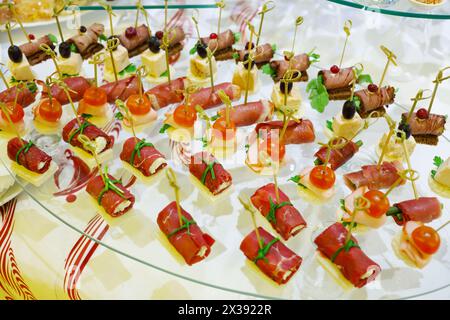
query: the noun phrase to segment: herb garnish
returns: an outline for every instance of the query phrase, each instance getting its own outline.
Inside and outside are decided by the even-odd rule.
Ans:
[[[323,83],[323,79],[321,75],[316,78],[311,80],[308,84],[306,90],[309,94],[309,98],[311,102],[311,106],[316,110],[321,113],[323,113],[325,109],[329,102],[329,96],[326,88]]]
[[[444,162],[442,158],[438,156],[435,156],[433,159],[433,163],[436,168],[437,169],[441,166],[443,162]],[[432,171],[431,169],[431,174],[432,178],[434,178],[436,173],[437,173],[437,170],[434,169]]]

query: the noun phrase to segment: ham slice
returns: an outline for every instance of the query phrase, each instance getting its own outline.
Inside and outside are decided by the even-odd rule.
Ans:
[[[414,113],[408,123],[411,129],[411,133],[413,136],[420,135],[431,135],[438,136],[442,135],[445,129],[446,117],[442,115],[433,114],[429,114],[428,118],[424,119],[419,119],[416,115],[416,113]],[[408,115],[407,113],[402,113],[402,121],[406,122]]]
[[[110,189],[105,192],[104,193],[105,185],[103,176],[99,175],[90,180],[86,186],[86,190],[99,204],[105,211],[107,213],[113,217],[117,217],[123,215],[133,207],[135,201],[135,197],[123,186],[121,182],[117,180],[112,176],[108,174],[108,177],[113,183],[121,192],[117,192],[111,189]]]
[[[277,201],[275,186],[272,182],[258,189],[251,197],[251,201],[253,205],[271,224],[274,229],[286,240],[297,234],[307,226],[306,222],[299,211],[291,204],[288,196],[280,189],[278,189],[279,201]]]
[[[334,256],[335,258],[333,262],[340,270],[344,277],[352,283],[355,287],[360,288],[364,286],[375,279],[381,270],[380,266],[369,258],[359,247],[353,246],[347,251],[343,248],[348,231],[341,223],[336,222],[330,226],[318,236],[316,238],[314,242],[317,246],[318,251],[324,256],[331,260]],[[358,245],[357,241],[353,236],[352,238],[353,242]]]
[[[394,204],[394,207],[398,209],[391,208],[388,212],[393,216],[395,222],[399,225],[404,225],[408,221],[416,221],[424,223],[427,223],[439,218],[442,213],[442,205],[436,197],[420,197],[417,199],[413,199],[404,201]],[[395,212],[395,214],[391,214]]]
[[[0,101],[4,103],[16,101],[16,94],[17,96],[17,103],[21,105],[24,108],[28,106],[34,102],[37,94],[37,88],[35,82],[31,82],[24,84],[19,84],[11,87],[1,92],[0,93]]]
[[[7,153],[10,160],[15,162],[29,170],[36,173],[41,174],[45,173],[49,169],[52,159],[53,158],[33,144],[25,140],[15,137],[8,141],[7,148]]]
[[[359,90],[355,92],[355,96],[359,98],[360,102],[360,107],[358,111],[361,117],[365,118],[373,111],[379,109],[380,114],[384,114],[385,112],[384,106],[392,104],[394,102],[395,94],[395,88],[390,86],[386,86],[381,88],[376,92],[371,92],[367,89]]]
[[[53,51],[54,46],[48,35],[46,35],[34,41],[25,43],[20,46],[21,51],[26,57],[28,61],[31,66],[35,65],[50,58],[50,56],[40,49],[40,44],[45,44],[49,46]]]
[[[122,151],[120,155],[120,159],[128,163],[141,172],[143,175],[148,177],[155,174],[160,170],[167,166],[167,163],[164,156],[151,144],[142,144],[146,141],[134,137],[130,137],[124,142]]]
[[[158,215],[157,222],[160,229],[168,238],[169,241],[178,252],[184,259],[188,265],[192,265],[205,259],[211,253],[211,248],[215,241],[212,237],[202,231],[193,219],[191,215],[182,208],[180,208],[183,219],[183,224],[180,225],[176,202],[174,200],[162,210]]]
[[[358,144],[353,142],[354,141],[349,140],[342,148],[338,149],[331,149],[330,156],[328,164],[330,165],[331,169],[335,170],[344,165],[347,161],[351,159],[355,153],[359,150]],[[327,150],[328,150],[327,146],[322,146],[314,155],[321,163],[325,163],[327,156]]]
[[[258,232],[264,247],[270,245],[265,255],[260,251],[260,247],[255,230],[249,233],[241,242],[240,249],[248,259],[254,262],[262,272],[278,284],[286,284],[299,268],[302,262],[302,258],[296,254],[268,232],[261,227],[258,227]]]
[[[264,100],[260,100],[253,102],[249,102],[246,104],[237,105],[233,107],[230,111],[230,118],[233,123],[238,127],[248,126],[264,121],[271,120],[274,106],[270,101]],[[219,115],[225,117],[225,109],[221,109],[219,112]]]
[[[215,51],[214,54],[216,60],[221,61],[233,58],[232,57],[233,51],[232,47],[235,42],[235,38],[233,32],[229,29],[219,33],[217,39],[212,40],[208,37],[201,38],[202,43],[208,46],[211,51]]]
[[[307,81],[308,77],[306,72],[310,65],[310,60],[307,54],[303,53],[295,56],[291,59],[291,69],[295,70],[303,74],[299,81]],[[275,60],[270,62],[271,69],[275,71],[274,80],[276,82],[281,80],[284,76],[286,72],[289,68],[289,61],[283,60]]]
[[[137,33],[136,35],[130,38],[127,37],[125,32],[119,36],[120,43],[128,50],[128,54],[130,58],[138,55],[145,51],[148,47],[148,42],[150,38],[150,34],[148,28],[145,24],[143,24],[135,28]]]
[[[266,44],[260,45],[255,48],[254,51],[255,56],[254,57],[254,61],[258,67],[260,67],[265,64],[270,62],[274,55],[274,52],[271,44],[267,43]],[[238,61],[244,61],[245,56],[248,52],[248,50],[240,50],[236,53],[238,53]]]
[[[392,186],[400,177],[398,173],[403,170],[401,163],[397,161],[393,162],[388,162],[384,161],[378,168],[378,165],[368,165],[362,166],[360,171],[344,174],[344,182],[352,191],[360,187],[365,186],[372,190],[376,190],[388,188]],[[401,185],[405,183],[404,179],[398,184]]]
[[[322,76],[324,85],[329,92],[331,90],[349,88],[351,85],[351,83],[354,79],[353,67],[349,67],[347,68],[341,68],[338,73],[334,73],[329,70],[321,70],[318,74]]]
[[[120,80],[116,82],[110,82],[105,84],[100,87],[105,91],[107,95],[107,99],[109,103],[114,103],[118,99],[125,101],[132,95],[139,94],[139,82],[137,77],[133,75],[131,77]]]
[[[88,59],[96,53],[103,49],[103,45],[98,42],[98,37],[104,33],[104,25],[99,23],[95,23],[88,27],[86,32],[78,34],[67,40],[68,43],[72,43],[76,46],[78,51],[84,60]]]
[[[209,87],[200,89],[200,90],[190,95],[189,103],[194,106],[198,105],[205,109],[209,109],[217,106],[222,104],[222,100],[219,98],[218,91],[223,90],[228,97],[229,97],[231,101],[240,99],[241,93],[240,87],[231,83],[227,82],[215,85],[213,90]]]
[[[409,221],[405,223],[400,236],[400,240],[398,248],[399,252],[418,268],[423,268],[428,264],[431,259],[432,255],[427,254],[423,252],[417,247],[416,247],[412,237],[414,230],[424,225],[423,223],[414,221]]]
[[[312,122],[307,119],[300,119],[299,122],[293,121],[295,120],[290,120],[284,136],[284,144],[298,144],[309,143],[314,142],[315,138],[314,128]],[[261,137],[266,137],[273,130],[278,130],[278,134],[280,134],[282,130],[283,126],[283,121],[270,121],[268,122],[259,123],[255,128],[255,132]]]
[[[68,86],[69,92],[71,98],[74,103],[79,101],[83,98],[85,91],[92,85],[86,78],[79,76],[75,77],[70,77],[63,80],[66,85]],[[62,88],[55,84],[50,87],[52,97],[56,99],[62,105],[69,104],[69,100],[66,93]],[[48,98],[47,87],[45,85],[42,92],[42,98]]]
[[[184,97],[183,92],[187,84],[186,77],[181,77],[176,79],[172,79],[170,85],[169,82],[158,85],[147,91],[146,93],[152,101],[152,105],[153,109],[158,110],[167,106],[171,104],[179,103],[183,101]]]

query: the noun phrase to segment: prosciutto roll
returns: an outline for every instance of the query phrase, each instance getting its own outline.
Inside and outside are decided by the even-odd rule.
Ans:
[[[230,112],[230,118],[237,127],[249,126],[260,122],[270,120],[272,117],[273,109],[273,105],[270,101],[264,100],[260,100],[255,102],[249,102],[245,104],[238,105],[233,107]],[[225,116],[225,109],[219,111],[219,116]]]
[[[79,101],[82,99],[85,92],[92,84],[85,78],[80,76],[70,77],[63,80],[69,88],[69,93],[71,98],[74,103]],[[55,84],[53,84],[50,88],[51,93],[52,97],[56,99],[62,105],[69,104],[69,100],[66,93],[62,88]],[[47,88],[46,86],[43,86],[42,98],[48,98]]]
[[[211,51],[215,50],[214,55],[217,61],[221,61],[225,60],[232,59],[233,51],[232,47],[235,41],[234,33],[229,29],[220,33],[216,39],[211,40],[210,37],[205,37],[201,38],[202,43],[208,46]]]
[[[181,207],[181,212],[183,223],[180,227],[180,225],[176,202],[174,200],[162,210],[158,215],[157,222],[160,229],[168,238],[169,241],[178,252],[184,259],[188,265],[192,265],[205,259],[211,253],[211,248],[215,241],[212,237],[202,231],[193,219],[191,215],[182,208]]]
[[[363,118],[368,116],[372,111],[377,110],[382,114],[384,114],[385,110],[384,106],[394,103],[395,93],[395,88],[390,86],[386,86],[375,92],[371,92],[367,89],[359,90],[355,92],[355,96],[358,97],[361,103],[358,112]]]
[[[393,207],[389,209],[387,215],[391,215],[394,219],[395,222],[399,225],[404,225],[408,221],[415,221],[419,222],[426,223],[430,222],[440,217],[442,213],[442,205],[436,197],[421,197],[417,199],[408,200],[397,203]]]
[[[307,119],[300,119],[299,123],[291,119],[288,125],[284,137],[284,144],[298,144],[309,143],[314,142],[315,138],[315,134],[313,125],[311,121]],[[283,126],[283,121],[268,121],[270,122],[259,123],[255,128],[255,132],[261,137],[267,136],[270,131],[274,130],[278,130],[278,134],[280,134],[282,130]]]
[[[317,246],[317,250],[337,266],[345,278],[351,282],[355,287],[360,288],[364,286],[368,283],[374,280],[381,270],[380,266],[377,263],[373,261],[359,248],[357,240],[353,237],[351,238],[356,246],[351,247],[348,251],[344,249],[345,241],[348,231],[341,223],[337,222],[330,226],[318,236],[316,238],[314,242]]]
[[[274,52],[271,44],[267,43],[266,44],[260,45],[256,47],[255,52],[255,57],[254,61],[256,64],[258,68],[267,63],[269,63],[272,58],[273,58]],[[245,56],[248,52],[248,50],[240,50],[236,53],[238,53],[238,61],[244,61],[245,57]]]
[[[52,159],[48,154],[41,150],[31,142],[15,137],[8,141],[7,148],[7,153],[10,160],[13,161],[31,171],[39,174],[43,174],[49,169]]]
[[[323,83],[327,90],[331,90],[347,88],[351,87],[351,83],[354,79],[353,66],[348,68],[344,68],[340,69],[338,73],[334,73],[329,70],[322,70],[318,73],[323,77]]]
[[[184,100],[183,91],[186,85],[186,77],[181,77],[170,81],[172,83],[167,82],[156,86],[146,92],[152,102],[152,107],[156,110],[163,108],[171,104],[180,103]]]
[[[183,48],[183,43],[182,43],[185,39],[186,36],[184,31],[181,26],[177,26],[169,30],[168,38],[169,44],[169,46],[168,51],[170,56],[175,55],[179,53]]]
[[[240,87],[231,83],[226,82],[221,84],[215,85],[213,90],[211,90],[211,87],[203,88],[196,92],[190,95],[190,104],[194,106],[199,105],[204,109],[209,109],[217,106],[222,104],[222,101],[219,97],[218,92],[222,89],[225,93],[232,101],[240,99],[241,91]]]
[[[96,142],[97,148],[96,153],[99,154],[107,150],[112,148],[114,143],[112,138],[99,128],[85,119],[81,117],[79,117],[81,124],[81,128],[79,127],[77,119],[75,118],[67,123],[63,128],[62,137],[64,141],[89,153],[92,153],[88,150],[85,150],[82,143],[78,139],[80,132],[91,140]]]
[[[104,25],[99,23],[95,23],[88,27],[86,33],[81,33],[67,40],[68,43],[73,43],[76,47],[82,58],[86,60],[96,53],[100,51],[104,48],[103,45],[98,42],[99,36],[104,33]]]
[[[33,82],[29,82],[25,85],[19,84],[3,91],[0,94],[0,101],[4,103],[10,102],[14,102],[16,99],[17,94],[17,103],[21,105],[24,108],[28,106],[34,102],[37,94],[37,85]]]
[[[118,99],[125,101],[127,100],[129,96],[139,93],[139,82],[137,77],[133,75],[133,76],[120,80],[116,82],[110,82],[103,85],[100,88],[104,89],[107,95],[108,103],[114,103]]]
[[[207,152],[200,152],[190,157],[189,169],[190,173],[202,183],[209,191],[213,196],[215,196],[221,193],[232,185],[232,177],[229,172],[225,170],[221,164],[215,159],[215,157]]]
[[[436,145],[438,142],[438,137],[444,133],[446,121],[446,116],[435,114],[429,114],[428,118],[422,119],[417,118],[416,113],[414,113],[408,123],[411,129],[411,133],[414,137],[417,143],[427,144],[432,145]],[[402,115],[402,122],[406,122],[408,116],[407,112]]]
[[[308,75],[306,72],[310,65],[310,60],[308,55],[304,53],[305,54],[301,54],[294,56],[291,60],[291,68],[301,73],[300,81],[308,81]],[[277,82],[281,80],[284,76],[286,72],[289,68],[289,61],[283,60],[275,60],[270,62],[270,67],[275,73],[273,77],[274,81]]]
[[[148,177],[155,174],[160,170],[167,166],[166,158],[150,143],[148,143],[144,140],[138,139],[134,137],[130,137],[124,142],[122,151],[120,155],[120,159],[128,163],[135,168],[140,171],[143,175]]]
[[[400,177],[398,173],[403,169],[400,162],[383,162],[380,166],[376,165],[368,165],[362,166],[360,171],[344,174],[344,180],[345,184],[353,191],[360,187],[365,186],[372,190],[376,190],[388,188],[392,186]],[[403,178],[399,185],[406,183]]]
[[[328,164],[330,165],[331,169],[335,170],[344,165],[347,161],[351,159],[355,153],[359,150],[360,144],[362,145],[362,142],[359,141],[356,143],[350,140],[340,149],[331,149],[330,156]],[[325,163],[327,156],[327,146],[322,146],[314,155],[317,159],[319,163]]]
[[[148,47],[148,42],[150,38],[150,34],[146,25],[142,24],[136,28],[136,35],[129,38],[127,37],[125,32],[119,36],[120,43],[128,50],[128,54],[130,58],[140,54],[145,51]]]
[[[25,43],[20,46],[21,51],[26,57],[28,61],[31,66],[38,64],[50,58],[50,56],[40,49],[40,44],[45,44],[49,46],[53,51],[54,46],[48,35],[46,35],[34,41]]]
[[[113,217],[117,217],[123,215],[132,208],[135,202],[135,197],[123,186],[121,182],[116,179],[112,176],[108,174],[108,177],[115,187],[121,191],[119,192],[110,188],[105,191],[105,184],[103,176],[99,175],[91,179],[86,186],[86,190],[98,203],[105,211],[107,213]]]
[[[294,236],[307,226],[306,222],[299,211],[292,205],[288,196],[280,189],[278,189],[279,201],[277,201],[275,186],[272,182],[258,189],[251,197],[251,201],[253,205],[271,224],[274,229],[282,236],[284,240],[288,240],[292,236]]]
[[[251,232],[245,237],[241,243],[240,248],[247,258],[255,263],[261,271],[278,284],[286,284],[299,268],[302,262],[302,258],[296,254],[282,243],[278,238],[274,238],[271,234],[261,227],[258,227],[258,232],[262,242],[263,242],[263,248],[268,248],[266,255],[261,251],[255,230]]]

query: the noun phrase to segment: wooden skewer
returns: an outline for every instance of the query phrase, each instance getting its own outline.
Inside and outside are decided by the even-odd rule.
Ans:
[[[94,54],[92,58],[89,62],[89,64],[93,64],[94,66],[94,83],[95,87],[98,87],[98,64],[104,63],[104,54],[103,52],[99,52],[95,54]]]
[[[370,201],[366,198],[362,196],[361,196],[354,198],[354,209],[351,216],[351,221],[349,225],[348,232],[346,236],[345,243],[348,243],[352,236],[352,230],[354,227],[355,220],[356,214],[357,212],[369,209],[370,205]]]
[[[10,86],[4,75],[4,74],[0,68],[0,77],[2,80],[7,90],[8,88],[9,90]],[[2,63],[0,63],[0,65],[5,65]]]
[[[419,101],[425,100],[430,98],[430,96],[426,97],[423,97],[423,93],[428,90],[419,89],[419,90],[414,98],[410,99],[414,102],[413,103],[412,107],[411,107],[406,120],[406,123],[408,123],[412,116]]]
[[[388,123],[390,129],[385,142],[382,149],[379,159],[377,163],[377,168],[380,168],[381,165],[385,155],[387,151],[387,148],[390,142],[390,140],[395,132],[396,123],[386,114],[385,113],[384,117]]]
[[[382,86],[384,80],[389,66],[391,62],[396,66],[397,66],[397,62],[396,61],[397,57],[394,53],[384,46],[380,46],[380,47],[383,52],[387,57],[387,61],[384,69],[378,86],[378,90],[380,90]]]
[[[23,146],[23,142],[19,131],[11,119],[8,108],[7,108],[5,103],[1,102],[0,101],[0,106],[2,113],[6,116],[7,120],[9,123],[14,132],[19,139]]]
[[[178,184],[177,183],[176,175],[172,168],[168,167],[166,171],[166,177],[168,178],[170,186],[174,189],[175,196],[177,209],[180,227],[181,226],[183,225],[181,208],[180,203],[180,197],[179,192],[180,188]]]
[[[120,42],[118,38],[107,39],[107,45],[106,50],[109,51],[111,62],[113,69],[114,76],[115,80],[115,82],[118,82],[118,77],[115,63],[114,59],[113,50],[117,48],[119,46]]]
[[[250,76],[252,65],[253,59],[252,54],[253,52],[251,48],[247,48],[248,50],[248,56],[247,65],[248,63],[247,70],[247,80],[245,93],[244,104],[247,104],[248,100],[249,87],[250,83]],[[246,23],[250,31],[250,38],[249,42],[251,45],[253,38],[254,32],[254,28],[252,24],[248,21],[246,21]]]
[[[346,36],[340,60],[339,64],[339,68],[341,68],[341,67],[346,49],[349,37],[351,33],[352,24],[352,20],[346,20],[344,24],[344,25],[343,29],[346,34]]]
[[[438,228],[437,227],[436,232],[438,232],[448,225],[450,222],[450,220],[449,220],[446,222]]]
[[[166,60],[166,65],[168,76],[168,80],[170,86],[171,84],[170,66],[169,59],[169,55],[168,50],[170,41],[168,39],[167,18],[168,20],[168,0],[165,0],[164,3],[165,3],[164,12],[164,32],[162,41],[165,52]]]
[[[44,52],[49,56],[50,56],[52,61],[55,66],[56,71],[59,77],[59,79],[62,79],[63,77],[62,73],[56,61],[56,56],[55,52],[46,44],[44,43],[40,45],[40,49]]]
[[[257,14],[261,16],[260,22],[258,30],[256,44],[255,46],[257,47],[259,43],[262,31],[262,28],[264,20],[265,14],[270,11],[274,9],[275,7],[274,1],[268,1],[263,4],[262,9],[262,10]]]
[[[140,7],[142,4],[141,5],[141,0],[137,0],[136,9],[135,25],[134,23],[136,29],[137,28],[139,19]]]
[[[221,34],[220,33],[221,22],[222,12],[223,8],[225,8],[225,1],[223,0],[219,1],[216,4],[219,9],[218,27],[217,31],[217,35]]]
[[[21,30],[24,34],[26,38],[29,43],[33,43],[32,42],[22,23],[16,12],[15,7],[13,3],[9,3],[9,7],[12,13],[14,18],[19,24]]]
[[[116,105],[119,110],[124,112],[125,114],[125,118],[129,121],[133,136],[137,139],[137,136],[135,130],[134,124],[134,120],[128,108],[124,102],[122,100],[118,99],[115,102]]]
[[[260,236],[258,228],[256,222],[254,210],[250,204],[250,201],[245,201],[240,195],[238,198],[241,203],[247,212],[248,211],[251,215],[251,217],[253,225],[257,239],[260,249],[263,249],[263,243]]]
[[[402,143],[403,149],[407,164],[408,168],[411,172],[413,171],[410,160],[409,155],[409,153],[406,146],[404,132],[402,132]],[[415,199],[419,198],[418,197],[418,194],[415,183],[415,180],[411,178],[411,182],[414,194]]]
[[[443,72],[448,69],[450,69],[450,66],[440,69],[437,75],[435,80],[432,82],[436,84],[435,85],[432,94],[430,102],[428,109],[428,114],[430,114],[435,98],[437,91],[438,88],[440,84],[441,83],[446,80],[450,78],[450,76],[444,77],[443,76]]]

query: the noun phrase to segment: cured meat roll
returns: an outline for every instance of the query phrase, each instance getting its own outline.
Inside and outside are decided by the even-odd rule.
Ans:
[[[274,52],[271,44],[267,43],[262,45],[257,46],[254,50],[255,57],[254,61],[257,67],[259,68],[263,65],[270,62],[274,55]],[[238,56],[237,60],[242,62],[245,60],[245,56],[248,52],[248,50],[243,49],[245,50],[240,50],[237,52]]]
[[[79,101],[83,98],[85,91],[92,85],[86,78],[79,76],[75,77],[70,77],[63,80],[66,85],[68,86],[69,92],[71,98],[74,103]],[[56,84],[53,84],[50,88],[51,93],[52,97],[56,99],[62,105],[69,104],[69,100],[65,91],[60,87]],[[48,98],[47,87],[44,85],[42,93],[42,98]]]
[[[50,58],[50,56],[40,49],[40,44],[45,44],[49,46],[53,50],[55,48],[49,36],[46,35],[34,41],[25,43],[20,46],[21,51],[26,57],[28,61],[31,66],[38,64]]]
[[[15,137],[8,141],[7,148],[7,153],[10,160],[13,161],[31,171],[39,174],[43,174],[49,169],[52,159],[48,154],[41,150],[31,142]]]
[[[133,76],[120,80],[116,82],[111,82],[104,84],[100,88],[106,91],[108,103],[114,103],[118,99],[125,101],[132,95],[139,94],[139,82],[137,77],[133,75]]]
[[[96,153],[99,154],[107,150],[112,148],[114,142],[112,138],[99,128],[85,119],[81,117],[79,117],[81,123],[81,127],[79,127],[77,119],[75,118],[67,123],[63,128],[62,137],[64,141],[75,147],[77,147],[87,152],[92,154],[92,152],[83,148],[83,145],[78,139],[79,134],[81,133],[86,136],[92,141],[95,141],[97,148]]]
[[[29,82],[25,84],[19,84],[9,88],[1,92],[0,93],[0,101],[4,103],[13,102],[16,100],[16,94],[17,96],[17,103],[21,105],[24,108],[28,106],[34,102],[37,94],[37,85],[33,82]]]
[[[350,140],[341,148],[339,149],[331,149],[330,156],[328,164],[330,165],[331,169],[336,170],[343,165],[354,156],[354,155],[359,149],[362,144],[361,140],[356,143]],[[326,162],[327,154],[327,150],[328,150],[327,146],[323,146],[313,155],[318,159],[314,162],[317,164],[322,164]]]
[[[401,163],[397,162],[383,162],[380,166],[376,165],[368,165],[362,166],[360,171],[344,174],[344,180],[345,184],[353,191],[360,187],[366,186],[372,190],[376,190],[388,188],[390,187],[400,178],[399,171],[403,170]],[[403,178],[399,185],[406,183]]]
[[[271,120],[274,107],[270,101],[264,100],[260,100],[255,102],[249,102],[246,104],[237,105],[232,108],[230,112],[230,118],[233,123],[238,127],[248,126],[264,121]],[[225,109],[219,111],[219,116],[225,116]]]
[[[322,76],[324,86],[325,86],[329,95],[329,100],[344,100],[348,99],[351,95],[351,84],[354,79],[353,67],[339,69],[339,73],[334,73],[329,70],[322,70],[319,72],[319,76]]]
[[[186,77],[181,77],[170,81],[172,82],[169,85],[169,82],[158,85],[152,88],[146,92],[152,102],[153,109],[158,110],[167,106],[171,104],[180,103],[184,100],[183,91],[187,84]]]
[[[136,28],[136,35],[127,38],[126,32],[125,32],[119,36],[120,43],[128,50],[128,54],[130,58],[138,55],[145,51],[148,47],[148,42],[150,38],[150,34],[148,28],[144,23]]]
[[[86,186],[86,190],[97,202],[105,211],[107,213],[113,217],[117,217],[123,215],[132,208],[135,202],[135,198],[122,184],[119,180],[108,174],[109,183],[113,184],[115,188],[105,187],[104,175],[99,175],[91,179]]]
[[[168,37],[169,45],[168,52],[170,56],[176,55],[176,54],[180,53],[183,48],[183,40],[184,42],[186,36],[184,31],[182,27],[178,26],[175,27],[169,30]]]
[[[308,77],[307,70],[311,63],[308,55],[304,53],[305,54],[301,54],[294,56],[291,60],[291,69],[295,70],[301,73],[301,78],[297,81],[308,81]],[[270,68],[274,71],[273,80],[276,82],[280,81],[284,76],[286,72],[289,68],[289,61],[283,60],[275,60],[270,62]]]
[[[315,134],[313,125],[311,121],[307,119],[300,119],[299,123],[293,120],[289,121],[284,137],[283,144],[298,144],[309,143],[314,142],[315,138]],[[264,137],[268,135],[273,130],[278,130],[278,134],[280,134],[282,130],[283,126],[283,121],[270,121],[268,122],[260,123],[255,127],[255,131],[260,137]]]
[[[373,111],[378,111],[382,116],[386,111],[384,106],[392,104],[394,102],[395,94],[395,88],[390,86],[386,86],[381,88],[376,92],[371,92],[367,89],[359,90],[355,92],[355,96],[360,100],[360,107],[358,110],[358,112],[362,118],[366,118]]]
[[[215,196],[221,193],[232,185],[232,177],[229,172],[225,170],[223,166],[215,159],[215,157],[207,152],[200,152],[190,157],[189,170],[192,175],[201,182],[201,184],[205,186],[213,196]]]
[[[261,227],[258,227],[258,232],[265,250],[261,250],[257,237],[255,229],[245,237],[241,243],[240,248],[247,258],[255,263],[261,271],[278,284],[284,284],[288,282],[290,278],[294,275],[299,268],[302,262],[302,258],[296,254],[282,243],[278,238],[274,238],[271,234]]]
[[[143,175],[148,177],[154,174],[168,165],[165,158],[152,144],[140,139],[134,137],[130,137],[124,142],[122,151],[120,155],[120,159],[128,163],[135,168],[140,171]]]
[[[274,229],[282,236],[284,240],[288,240],[292,236],[294,236],[307,226],[306,222],[299,211],[292,205],[288,196],[280,189],[278,189],[279,201],[277,201],[275,186],[272,182],[258,189],[251,197],[251,201],[253,205],[271,224]]]
[[[442,135],[445,129],[446,120],[446,116],[434,114],[429,114],[427,119],[419,119],[415,112],[411,117],[408,123],[411,129],[411,133],[417,143],[432,145],[437,145],[439,136]],[[408,116],[407,112],[402,115],[402,122],[405,123]]]
[[[375,279],[381,270],[380,266],[369,258],[361,249],[358,245],[357,241],[353,236],[351,239],[355,245],[346,250],[344,246],[346,245],[345,241],[348,231],[341,223],[336,222],[330,226],[318,236],[314,241],[320,254],[321,254],[337,266],[344,277],[352,283],[355,287],[360,288],[364,286]]]
[[[217,39],[210,39],[210,37],[202,37],[201,40],[202,43],[208,46],[211,51],[215,50],[214,54],[216,61],[221,61],[225,60],[232,59],[234,52],[232,46],[234,45],[235,41],[234,33],[229,29],[219,33]]]
[[[104,25],[99,23],[95,23],[88,27],[86,33],[81,33],[67,40],[68,43],[73,43],[76,47],[79,53],[84,60],[88,59],[96,53],[100,51],[104,48],[102,44],[98,42],[99,36],[104,33]]]
[[[158,215],[157,222],[160,229],[167,237],[169,241],[178,252],[184,259],[188,265],[192,265],[205,259],[211,253],[211,248],[215,241],[212,237],[202,231],[193,219],[191,215],[182,208],[180,208],[182,217],[183,224],[180,225],[176,202],[174,200],[162,210]]]
[[[198,105],[205,109],[209,109],[217,106],[222,104],[222,101],[219,97],[218,92],[222,89],[225,93],[232,101],[240,99],[241,95],[241,91],[240,87],[231,83],[226,82],[221,84],[215,85],[213,90],[211,90],[211,87],[203,88],[196,92],[190,95],[190,104],[194,106]]]
[[[399,225],[404,225],[408,221],[414,221],[426,223],[430,222],[440,217],[442,213],[442,205],[436,197],[420,197],[417,199],[408,200],[397,203],[392,207],[388,210],[387,215],[391,215],[394,219],[395,222]]]

